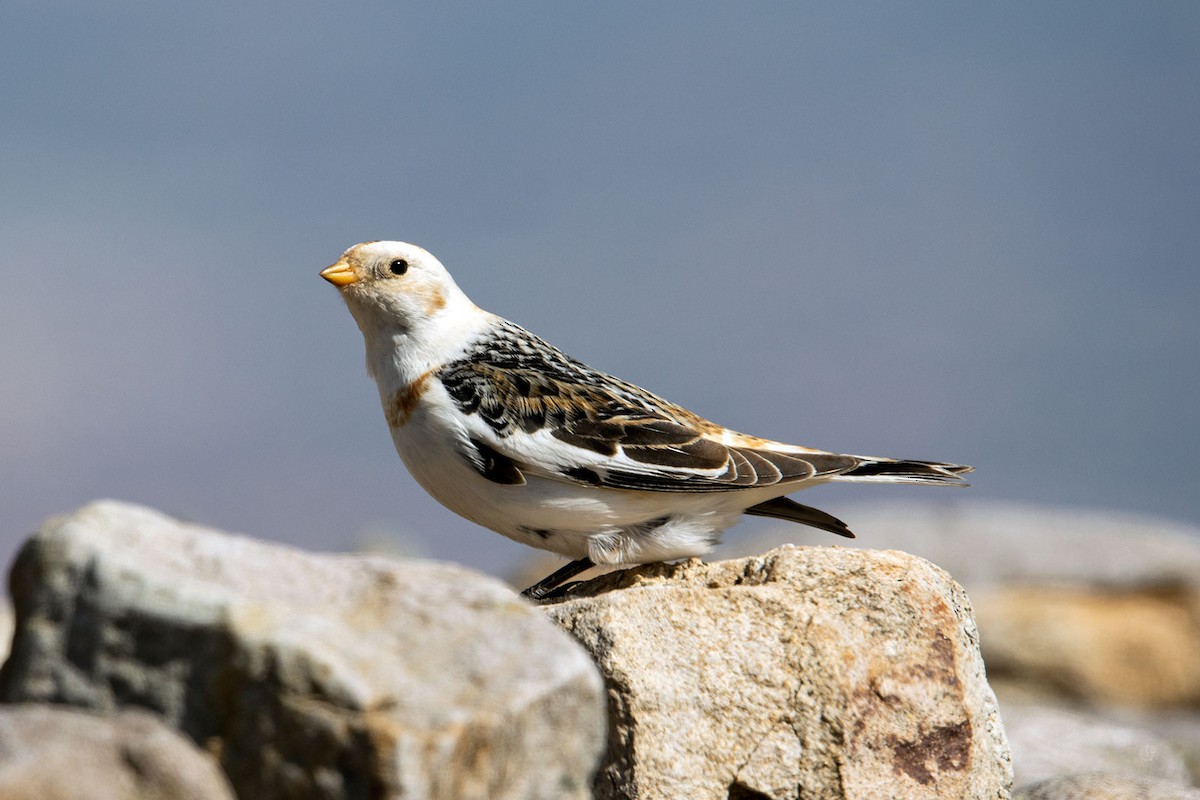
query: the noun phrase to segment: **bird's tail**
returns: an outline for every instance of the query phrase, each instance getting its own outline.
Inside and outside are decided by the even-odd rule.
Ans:
[[[833,478],[835,481],[941,485],[958,486],[970,485],[960,476],[973,471],[974,467],[949,463],[911,460],[898,460],[870,457],[858,457],[863,460],[858,466]]]
[[[973,471],[973,467],[947,463],[854,456],[849,458],[859,459],[858,465],[843,473],[832,476],[831,480],[840,481],[968,486],[962,475]],[[853,539],[855,535],[844,522],[823,511],[797,503],[786,496],[780,496],[744,509],[745,514],[783,519],[807,525]]]

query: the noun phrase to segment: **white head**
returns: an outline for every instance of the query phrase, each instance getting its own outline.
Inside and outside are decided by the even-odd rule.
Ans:
[[[395,241],[376,241],[358,244],[345,251],[341,259],[321,272],[321,276],[337,287],[366,339],[368,369],[376,378],[389,360],[404,372],[433,366],[464,344],[464,339],[478,328],[485,313],[476,307],[458,287],[440,261],[427,251],[413,244]]]

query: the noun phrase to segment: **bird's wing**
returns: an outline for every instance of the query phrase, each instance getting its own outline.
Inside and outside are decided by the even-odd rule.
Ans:
[[[492,474],[507,475],[508,470],[494,467],[494,454],[512,461],[517,470],[595,486],[648,491],[681,492],[725,491],[800,481],[850,471],[862,462],[858,457],[787,447],[735,434],[638,387],[587,367],[515,325],[489,338],[465,357],[438,370],[440,382],[466,420],[468,442],[487,457],[471,456],[474,464],[485,463]]]

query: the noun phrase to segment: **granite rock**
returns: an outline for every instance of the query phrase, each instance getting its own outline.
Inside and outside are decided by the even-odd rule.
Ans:
[[[1149,778],[1184,785],[1190,783],[1190,775],[1183,757],[1168,740],[1136,726],[1124,724],[1086,710],[1006,705],[1004,709],[1005,729],[1012,749],[1015,782],[1019,786],[1041,782],[1051,778],[1084,773],[1106,773]]]
[[[59,706],[28,704],[0,707],[0,796],[8,800],[233,800],[232,790],[213,758],[196,748],[193,743],[148,713],[140,711],[126,711],[105,717]]]
[[[940,503],[910,501],[866,505],[838,511],[859,535],[851,546],[896,548],[925,557],[945,569],[970,592],[982,637],[984,656],[992,679],[1024,684],[1032,693],[1095,705],[1155,709],[1200,706],[1200,529],[1154,517],[1095,510],[1042,507],[975,501]],[[764,535],[743,540],[730,536],[719,552],[755,551],[814,533],[796,525],[779,525]]]
[[[1200,790],[1167,781],[1146,777],[1102,772],[1055,777],[1020,789],[1015,796],[1016,800],[1200,800]]]
[[[943,571],[921,559],[898,552],[784,547],[757,557],[727,562],[645,566],[576,585],[565,599],[544,609],[592,653],[607,680],[609,696],[609,746],[595,785],[596,798],[688,798],[694,800],[813,798],[1008,798],[1012,764],[993,695],[986,681],[970,604],[960,587]]]
[[[152,710],[214,754],[240,797],[584,798],[605,738],[602,681],[584,650],[498,581],[449,565],[372,557],[315,555],[178,522],[146,508],[105,501],[48,523],[21,550],[10,579],[17,619],[12,655],[0,673],[0,699],[10,702],[54,702],[107,712],[136,705]]]

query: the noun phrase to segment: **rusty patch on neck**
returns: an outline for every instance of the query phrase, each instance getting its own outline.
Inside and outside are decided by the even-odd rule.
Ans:
[[[433,370],[429,370],[407,385],[397,391],[390,402],[386,404],[384,411],[389,427],[394,428],[402,427],[408,423],[428,385],[429,381],[433,375]]]

